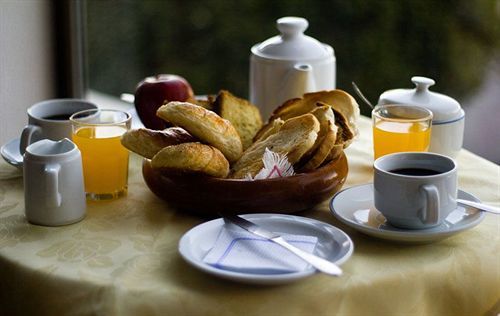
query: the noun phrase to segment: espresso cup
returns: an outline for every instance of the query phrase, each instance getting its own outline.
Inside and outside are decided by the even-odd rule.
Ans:
[[[21,135],[20,144],[20,153],[24,154],[26,147],[35,142],[42,139],[59,140],[66,138],[71,138],[72,132],[72,125],[69,119],[72,114],[84,110],[98,108],[95,104],[84,100],[76,99],[53,99],[40,102],[33,105],[27,110],[28,120],[28,125],[24,127]]]
[[[390,154],[379,158],[374,162],[374,201],[376,209],[382,213],[390,224],[396,227],[411,229],[422,229],[440,225],[451,212],[456,209],[457,185],[457,168],[454,160],[446,156],[433,153],[407,152]]]
[[[57,141],[45,139],[34,143],[27,147],[24,156],[24,167],[23,165],[25,200],[25,214],[28,221],[34,224],[49,226],[57,226],[69,224],[79,221],[85,216],[86,207],[81,154],[76,145],[68,139]]]

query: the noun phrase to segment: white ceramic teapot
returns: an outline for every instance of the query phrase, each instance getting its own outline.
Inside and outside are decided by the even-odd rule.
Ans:
[[[419,76],[415,76],[410,79],[415,85],[415,89],[394,89],[382,93],[377,104],[407,104],[421,106],[426,108],[432,111],[433,117],[431,135],[431,141],[429,151],[445,155],[454,158],[458,155],[463,143],[465,114],[459,103],[454,99],[448,96],[438,93],[430,91],[429,87],[435,84],[435,80],[428,78]]]
[[[302,33],[308,28],[308,20],[298,17],[284,17],[277,20],[277,27],[281,34],[251,47],[249,93],[250,101],[259,107],[264,119],[268,118],[274,109],[289,99],[302,96],[306,92],[335,89],[336,77],[336,61],[333,48],[316,40]]]

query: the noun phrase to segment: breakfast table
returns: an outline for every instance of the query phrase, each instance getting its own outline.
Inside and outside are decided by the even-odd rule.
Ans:
[[[354,251],[350,259],[341,265],[345,273],[340,278],[318,274],[284,285],[253,285],[221,279],[198,270],[185,262],[178,252],[179,239],[190,229],[211,219],[174,209],[150,191],[143,180],[141,169],[142,157],[132,154],[130,160],[128,196],[110,201],[88,202],[86,218],[76,224],[54,227],[32,225],[25,219],[23,181],[20,171],[2,161],[0,167],[0,315],[372,315],[498,315],[500,311],[500,217],[489,213],[478,225],[442,240],[420,244],[399,243],[368,236],[344,224],[333,216],[326,201],[312,209],[294,215],[316,219],[339,228],[349,235],[354,244]],[[500,207],[500,167],[462,148],[457,160],[458,166],[459,188],[475,196],[485,203]],[[350,168],[344,188],[373,182],[373,160],[371,120],[362,116],[359,120],[359,136],[345,152]]]

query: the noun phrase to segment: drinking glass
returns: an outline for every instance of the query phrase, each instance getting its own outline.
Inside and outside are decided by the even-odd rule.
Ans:
[[[390,153],[401,152],[424,152],[429,150],[432,121],[433,116],[431,111],[425,108],[411,105],[399,104],[377,105],[372,112],[373,128],[374,159]]]
[[[127,191],[129,154],[127,149],[121,145],[120,138],[131,127],[131,115],[126,112],[117,110],[97,109],[93,109],[75,113],[70,118],[72,125],[72,137],[73,141],[81,151],[82,157],[85,191],[88,200],[105,200],[114,199],[126,195]]]

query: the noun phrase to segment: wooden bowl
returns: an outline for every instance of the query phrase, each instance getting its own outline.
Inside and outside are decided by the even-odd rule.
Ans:
[[[253,213],[292,213],[309,209],[328,199],[341,188],[346,179],[348,171],[348,165],[346,157],[343,153],[337,160],[331,162],[312,172],[298,174],[288,177],[250,181],[246,180],[216,178],[196,175],[177,175],[165,174],[152,168],[150,160],[144,158],[142,170],[145,181],[152,192],[172,206],[195,214],[216,215],[220,212],[236,214]]]

